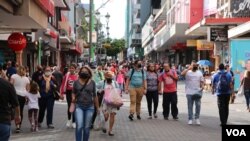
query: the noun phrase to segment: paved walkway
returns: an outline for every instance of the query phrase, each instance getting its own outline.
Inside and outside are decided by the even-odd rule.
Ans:
[[[168,120],[164,120],[162,116],[162,96],[160,96],[160,101],[158,111],[158,119],[153,119],[151,120],[147,119],[148,114],[147,113],[146,100],[145,96],[143,99],[142,108],[142,120],[135,120],[131,122],[128,118],[129,104],[129,96],[125,95],[123,96],[125,103],[117,115],[115,126],[114,130],[115,136],[111,137],[106,134],[104,134],[100,131],[91,131],[90,141],[221,141],[221,128],[219,125],[218,110],[216,100],[216,96],[213,96],[209,93],[205,93],[202,99],[201,116],[200,118],[201,122],[201,126],[191,125],[187,125],[187,109],[186,98],[184,92],[184,85],[181,81],[178,85],[178,97],[179,117],[179,121],[175,121],[172,119]],[[13,133],[11,137],[11,141],[70,141],[74,140],[74,129],[68,129],[65,125],[67,120],[66,109],[66,102],[56,102],[54,113],[54,124],[56,128],[52,130],[47,129],[44,123],[42,129],[36,133],[30,133],[30,125],[27,118],[27,106],[25,107],[24,118],[23,122],[22,133],[18,134],[14,133],[14,126],[13,129]],[[238,97],[235,104],[230,104],[230,108],[229,123],[234,124],[250,124],[250,113],[246,111],[245,105],[243,97]]]

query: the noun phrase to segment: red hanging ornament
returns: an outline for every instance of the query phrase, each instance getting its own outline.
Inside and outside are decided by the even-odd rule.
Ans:
[[[26,47],[27,41],[25,37],[25,35],[24,37],[21,33],[15,32],[11,34],[8,38],[8,44],[9,48],[10,48],[15,51],[20,51]]]

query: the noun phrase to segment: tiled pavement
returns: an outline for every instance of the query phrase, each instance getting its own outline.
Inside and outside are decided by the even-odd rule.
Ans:
[[[117,115],[116,121],[114,129],[115,136],[111,137],[106,134],[104,134],[100,131],[91,131],[90,141],[221,141],[221,128],[219,125],[218,110],[216,102],[216,96],[213,96],[209,93],[205,93],[202,99],[201,116],[200,118],[201,122],[201,126],[191,125],[193,126],[187,125],[187,113],[186,98],[184,92],[184,86],[181,81],[178,86],[178,95],[179,121],[175,121],[171,118],[167,121],[163,119],[161,115],[162,111],[162,96],[160,96],[160,101],[158,111],[158,119],[153,119],[151,120],[147,119],[147,115],[146,98],[143,98],[142,111],[142,120],[135,120],[132,122],[128,120],[129,98],[128,94],[123,96],[125,103]],[[65,124],[67,120],[66,109],[66,102],[57,102],[55,106],[54,113],[54,124],[56,128],[52,130],[45,129],[45,123],[43,128],[37,133],[31,133],[29,130],[29,123],[27,117],[27,109],[25,109],[23,125],[22,129],[22,133],[18,134],[14,133],[14,126],[13,129],[13,133],[11,137],[11,141],[70,141],[74,140],[74,130],[66,128]],[[244,98],[242,97],[238,97],[235,104],[230,104],[230,108],[229,123],[234,124],[250,124],[250,120],[249,119],[250,113],[245,111]]]

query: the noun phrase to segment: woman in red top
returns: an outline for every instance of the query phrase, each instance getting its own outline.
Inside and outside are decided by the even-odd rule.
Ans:
[[[62,84],[60,90],[61,95],[64,95],[62,94],[66,93],[66,97],[68,108],[67,112],[68,116],[68,120],[66,124],[67,127],[71,127],[75,128],[76,127],[74,113],[72,116],[73,116],[71,121],[71,114],[69,111],[69,108],[71,104],[72,99],[71,95],[72,97],[73,84],[78,78],[78,76],[76,72],[77,65],[75,64],[71,64],[69,70],[70,71],[66,73],[63,79]]]

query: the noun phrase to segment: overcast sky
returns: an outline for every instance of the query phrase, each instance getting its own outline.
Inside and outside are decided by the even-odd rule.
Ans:
[[[109,25],[110,29],[110,37],[113,38],[117,38],[119,39],[125,37],[125,20],[126,4],[126,0],[109,0],[111,1],[104,6],[104,7],[99,10],[102,16],[101,15],[101,20],[103,24],[106,24],[106,20],[104,16],[107,14],[107,11],[110,15]],[[104,3],[108,0],[94,0],[95,5],[95,9],[99,8],[102,4],[103,3]],[[89,3],[89,0],[81,0],[83,4],[84,3]],[[106,33],[106,28],[104,29],[105,33]]]

